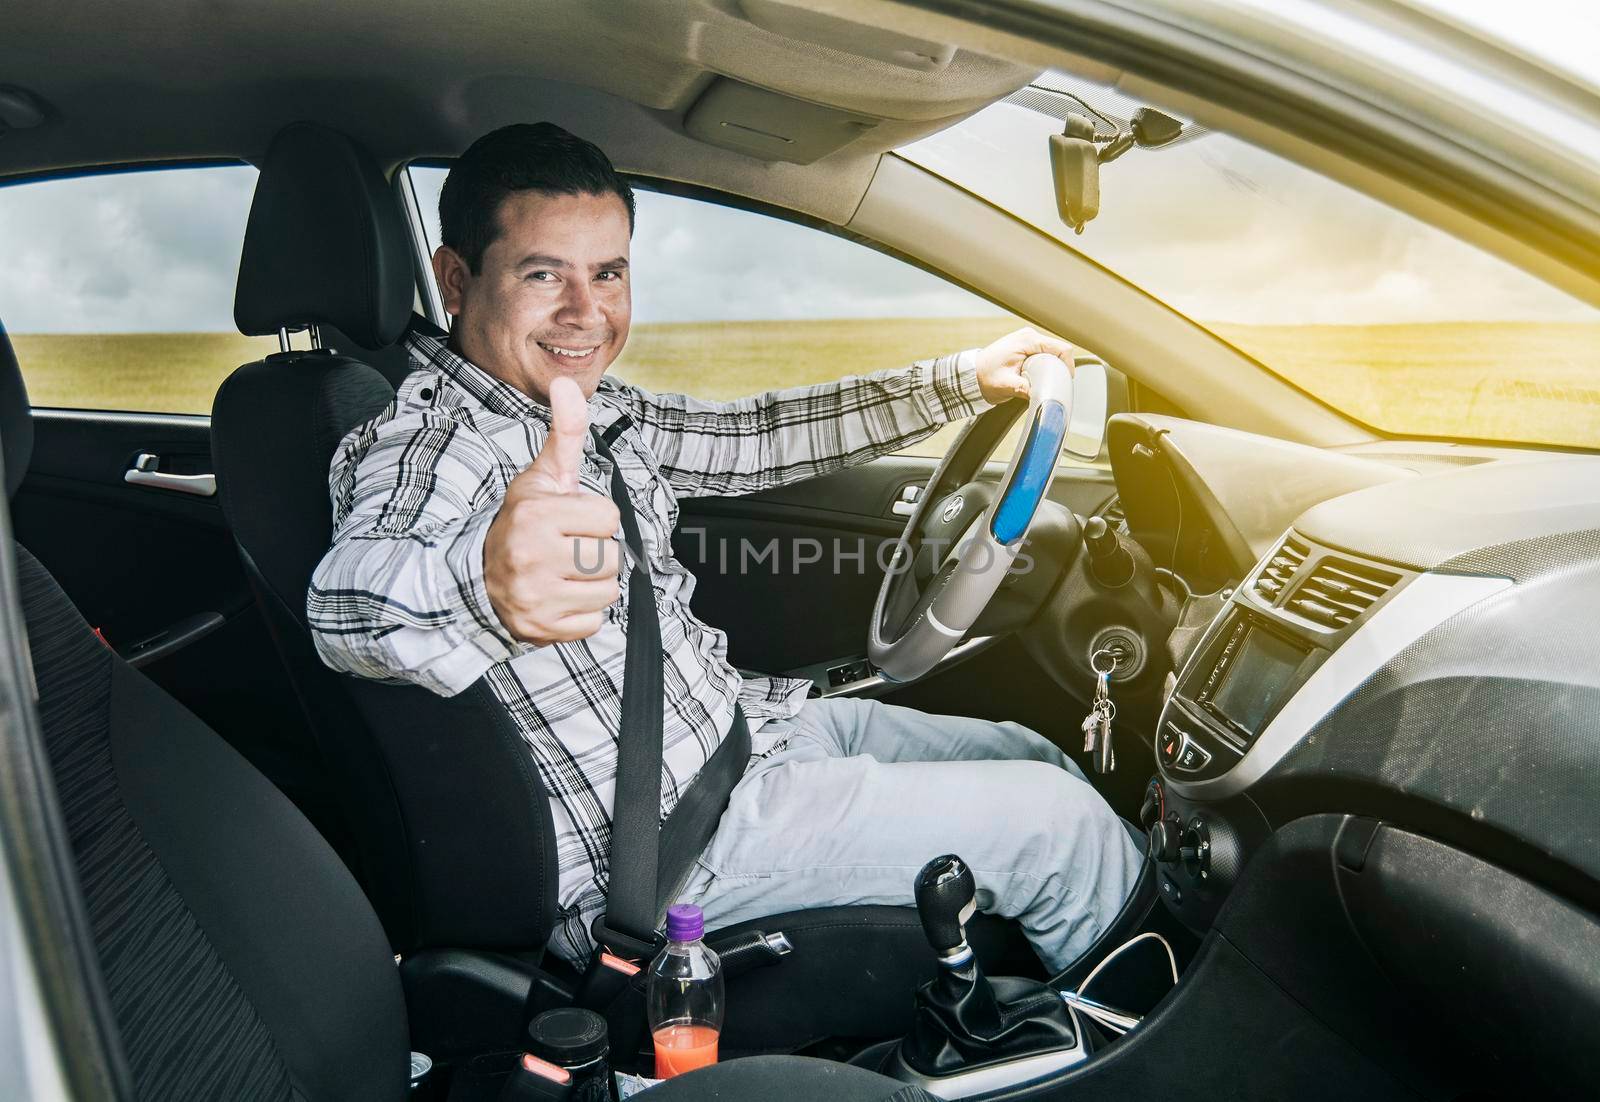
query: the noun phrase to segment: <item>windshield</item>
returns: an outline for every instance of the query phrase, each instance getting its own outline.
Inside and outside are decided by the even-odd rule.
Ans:
[[[959,185],[1064,242],[1203,325],[1290,382],[1353,418],[1384,432],[1600,448],[1600,312],[1481,250],[1317,174],[1224,134],[1189,126],[1176,142],[1157,148],[1133,148],[1100,169],[1100,212],[1078,235],[1057,216],[1048,138],[1061,132],[1067,110],[1090,118],[1103,139],[1141,106],[1109,89],[1052,72],[1027,89],[957,125],[899,150],[899,155]]]

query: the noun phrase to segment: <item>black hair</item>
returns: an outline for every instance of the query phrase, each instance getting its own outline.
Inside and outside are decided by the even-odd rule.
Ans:
[[[636,205],[631,187],[597,146],[549,122],[506,125],[479,137],[452,165],[440,194],[439,207],[442,243],[456,251],[476,275],[486,251],[499,235],[498,211],[505,197],[518,191],[535,191],[547,194],[615,194],[624,202],[632,235]]]

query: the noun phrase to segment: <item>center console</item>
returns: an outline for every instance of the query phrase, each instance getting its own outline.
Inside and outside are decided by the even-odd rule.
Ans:
[[[1160,894],[1170,910],[1195,930],[1207,928],[1252,851],[1271,831],[1260,810],[1242,794],[1391,654],[1388,643],[1415,636],[1408,630],[1393,631],[1386,611],[1416,576],[1412,572],[1317,545],[1291,529],[1229,596],[1182,665],[1155,730],[1158,777],[1152,780],[1145,806],[1155,806],[1151,848],[1158,862]]]
[[[1348,690],[1352,677],[1365,679],[1393,652],[1388,644],[1416,634],[1391,624],[1390,604],[1402,603],[1415,572],[1323,547],[1291,530],[1232,592],[1183,665],[1157,725],[1157,767],[1172,788],[1189,797],[1220,798],[1236,794],[1274,762],[1287,741],[1295,741],[1339,701],[1339,689]]]
[[[1231,593],[1182,663],[1156,727],[1157,777],[1152,780],[1146,800],[1163,901],[1192,929],[1206,929],[1250,854],[1271,829],[1248,792],[1377,672],[1426,633],[1505,582],[1499,579],[1421,572],[1320,544],[1292,528]]]
[[[1330,652],[1244,602],[1230,603],[1186,669],[1162,716],[1157,735],[1157,753],[1162,769],[1174,777],[1195,780],[1221,776],[1235,767],[1286,702],[1308,680]]]

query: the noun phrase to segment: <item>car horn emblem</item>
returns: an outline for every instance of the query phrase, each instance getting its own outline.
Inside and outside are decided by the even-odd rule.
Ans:
[[[949,499],[943,507],[940,516],[941,521],[947,524],[953,521],[961,512],[964,506],[964,497],[960,494],[956,494]]]

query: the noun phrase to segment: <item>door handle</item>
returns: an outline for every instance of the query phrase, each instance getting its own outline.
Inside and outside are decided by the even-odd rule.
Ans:
[[[216,491],[216,476],[210,473],[187,475],[159,472],[160,456],[143,451],[135,458],[133,466],[125,471],[124,478],[126,483],[205,497],[215,496]]]
[[[914,513],[923,488],[922,483],[903,486],[897,499],[891,503],[890,511],[894,516],[909,517]]]
[[[226,619],[218,612],[202,612],[186,618],[153,635],[146,638],[119,652],[126,661],[135,668],[140,668],[160,660],[196,642],[224,625]]]

